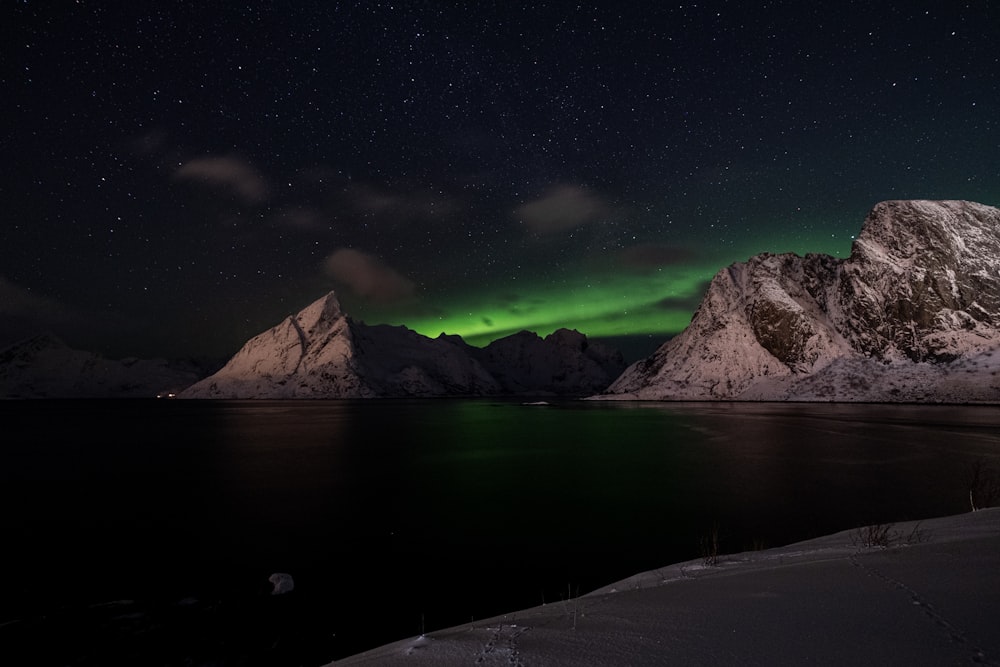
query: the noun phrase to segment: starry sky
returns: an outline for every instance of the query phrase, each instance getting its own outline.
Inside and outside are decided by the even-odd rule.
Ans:
[[[964,199],[1000,206],[1000,4],[991,0],[823,2],[308,2],[20,2],[1,8],[2,154],[0,158],[0,345],[46,330],[75,346],[113,356],[222,356],[334,289],[350,316],[370,324],[404,325],[426,335],[458,334],[475,345],[527,328],[542,335],[565,326],[618,346],[632,361],[686,327],[713,273],[761,251],[846,255],[869,209],[880,200],[909,198]]]

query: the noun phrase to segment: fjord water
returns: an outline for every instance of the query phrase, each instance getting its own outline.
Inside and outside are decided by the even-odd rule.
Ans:
[[[69,632],[68,644],[84,642],[88,626],[120,640],[122,617],[131,618],[133,641],[175,621],[174,645],[186,634],[222,632],[229,652],[276,637],[297,645],[302,663],[321,663],[391,640],[573,596],[644,570],[699,557],[704,539],[716,530],[724,553],[778,545],[866,524],[924,518],[968,511],[967,478],[977,460],[1000,470],[1000,409],[994,406],[555,402],[545,406],[493,400],[280,401],[121,401],[10,401],[0,403],[4,428],[0,459],[5,581],[0,621],[0,639],[8,642],[25,627],[40,637]],[[282,610],[270,609],[268,574],[290,572],[297,587]],[[129,613],[80,622],[74,611],[129,599]],[[204,639],[190,650],[218,650],[218,639]],[[201,611],[183,616],[161,610],[184,607]],[[65,618],[58,626],[41,619]]]

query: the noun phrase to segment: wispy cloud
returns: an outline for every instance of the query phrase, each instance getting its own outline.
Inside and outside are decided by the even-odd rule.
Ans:
[[[119,315],[107,312],[91,312],[53,298],[35,293],[0,276],[0,345],[12,343],[19,339],[47,332],[76,341],[98,340],[117,332],[130,332],[133,327],[132,323]]]
[[[386,302],[399,300],[412,296],[416,289],[415,283],[382,262],[373,255],[349,248],[340,248],[332,253],[324,260],[323,267],[325,273],[335,280],[345,285],[360,296],[377,301]]]
[[[247,204],[259,204],[267,199],[269,190],[267,182],[259,172],[245,161],[232,157],[219,157],[209,156],[190,160],[181,165],[174,173],[174,177],[180,180],[193,181],[230,192]]]
[[[657,302],[654,307],[658,310],[669,311],[677,310],[688,311],[693,311],[700,305],[711,282],[707,280],[693,286],[689,294],[665,297]]]
[[[618,255],[619,259],[626,268],[642,271],[689,262],[696,259],[696,254],[689,248],[678,246],[662,244],[639,244],[623,249]]]
[[[0,276],[0,316],[23,319],[32,319],[46,326],[61,324],[73,319],[77,315],[72,308],[54,299],[38,295],[9,281]]]
[[[154,129],[143,134],[136,136],[129,142],[128,146],[134,154],[144,156],[152,156],[162,151],[167,141],[167,133],[161,129]]]
[[[578,186],[568,185],[558,185],[549,190],[543,197],[520,206],[515,211],[515,216],[527,227],[528,231],[539,234],[552,234],[568,231],[582,225],[594,222],[607,214],[610,209],[601,198]]]
[[[356,213],[374,216],[377,220],[382,218],[398,222],[414,220],[429,220],[451,216],[462,207],[453,197],[446,193],[427,188],[386,188],[368,184],[353,184],[344,193],[345,203]]]
[[[279,209],[271,216],[271,220],[278,226],[303,231],[319,231],[324,228],[326,220],[321,211],[310,207],[293,206]]]

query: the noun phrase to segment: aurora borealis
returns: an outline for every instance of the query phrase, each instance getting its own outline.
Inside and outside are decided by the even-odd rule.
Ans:
[[[482,288],[465,296],[455,296],[447,316],[423,316],[418,312],[407,319],[407,326],[430,336],[442,333],[458,333],[470,343],[477,345],[526,328],[544,335],[559,327],[574,328],[594,337],[615,338],[645,336],[660,342],[667,336],[681,331],[688,323],[711,277],[720,269],[738,257],[750,257],[755,251],[727,259],[724,255],[713,261],[655,265],[655,257],[650,257],[651,267],[622,266],[628,258],[603,266],[582,267],[570,278],[551,284],[543,278],[518,290],[524,297],[510,296],[502,287],[494,291]],[[850,239],[837,243],[818,240],[799,252],[823,252],[843,257],[850,248]]]
[[[5,116],[0,263],[0,346],[45,329],[78,346],[117,356],[230,355],[245,341],[333,289],[350,315],[365,322],[404,325],[426,335],[457,334],[476,345],[526,328],[543,335],[563,326],[622,344],[632,338],[638,355],[686,327],[710,277],[727,265],[763,251],[846,255],[870,207],[887,198],[967,199],[1000,205],[1000,57],[1000,9],[979,2],[818,3],[566,3],[326,2],[169,5],[13,3],[3,9]]]

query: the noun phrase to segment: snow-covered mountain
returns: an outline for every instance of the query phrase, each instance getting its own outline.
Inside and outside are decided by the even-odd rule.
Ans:
[[[523,331],[494,341],[482,349],[470,348],[473,355],[497,380],[507,394],[546,394],[569,395],[590,394],[604,390],[626,367],[622,354],[617,350],[597,342],[589,342],[586,336],[574,330],[560,329],[543,338],[532,332]]]
[[[443,335],[432,339],[401,326],[369,325],[355,321],[343,312],[333,291],[296,314],[250,340],[221,370],[181,392],[180,398],[343,398],[481,396],[515,394],[557,394],[584,395],[603,390],[626,366],[620,354],[599,345],[589,345],[580,333],[560,330],[543,339],[526,331],[495,342],[483,350],[468,345],[458,336]]]
[[[631,365],[600,398],[659,400],[746,400],[1000,402],[1000,209],[968,201],[881,201],[869,214],[847,260],[824,255],[762,254],[717,272],[689,326],[650,356]]]
[[[847,260],[824,255],[762,254],[723,269],[715,277],[686,330],[660,347],[653,355],[628,367],[618,352],[564,328],[544,338],[524,331],[476,349],[457,336],[426,337],[404,327],[365,324],[350,319],[332,292],[250,341],[220,370],[207,378],[195,364],[133,359],[114,361],[71,349],[52,337],[38,337],[0,351],[0,397],[153,396],[173,391],[186,398],[338,398],[533,395],[591,396],[604,399],[979,402],[1000,403],[1000,210],[968,201],[882,201],[869,214]]]
[[[142,359],[132,358],[112,360],[91,352],[72,349],[61,340],[49,334],[42,334],[13,345],[0,352],[0,398],[150,398],[176,393],[205,375],[205,369],[193,362],[170,361],[163,359]]]

